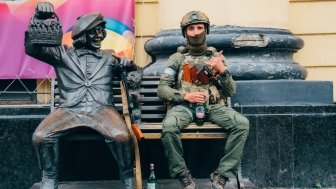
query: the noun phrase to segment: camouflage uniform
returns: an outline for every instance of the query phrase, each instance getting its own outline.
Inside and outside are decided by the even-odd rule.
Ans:
[[[187,169],[183,156],[183,149],[180,136],[181,130],[195,120],[195,114],[193,105],[184,100],[184,96],[189,92],[198,91],[206,93],[206,120],[215,123],[229,131],[230,134],[227,140],[223,157],[220,161],[218,168],[219,174],[228,178],[235,178],[241,159],[244,145],[248,135],[249,127],[249,122],[246,117],[237,112],[230,107],[222,103],[224,98],[234,95],[236,88],[235,82],[229,73],[223,74],[217,74],[213,80],[208,84],[204,84],[197,85],[192,83],[186,82],[182,79],[184,74],[183,66],[188,63],[191,67],[198,66],[202,68],[204,62],[208,60],[213,56],[222,56],[212,47],[207,47],[204,53],[200,55],[192,55],[188,49],[184,47],[179,47],[177,52],[170,57],[167,63],[168,67],[163,72],[158,88],[158,95],[161,99],[165,100],[169,108],[166,116],[162,123],[162,128],[161,139],[164,147],[165,153],[169,163],[169,169],[171,177],[176,177],[182,172]],[[227,65],[224,58],[223,64]]]

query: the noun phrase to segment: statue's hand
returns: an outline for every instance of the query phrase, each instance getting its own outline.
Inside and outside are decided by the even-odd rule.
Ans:
[[[121,57],[120,60],[120,62],[119,63],[121,68],[123,69],[129,67],[129,65],[130,65],[132,61],[125,57]]]
[[[44,19],[42,20],[46,19],[53,18],[55,17],[54,12],[54,8],[52,4],[48,2],[39,2],[37,6],[35,11],[36,13],[37,18],[40,19]]]
[[[138,70],[135,68],[137,68],[136,64],[132,61],[134,60],[131,60],[125,57],[121,57],[119,61],[120,67],[122,69],[126,69],[127,71],[134,70]]]

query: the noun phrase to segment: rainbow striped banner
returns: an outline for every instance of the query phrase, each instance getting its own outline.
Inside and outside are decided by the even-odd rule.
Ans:
[[[23,79],[54,78],[55,74],[53,68],[46,64],[28,56],[24,51],[24,33],[27,29],[28,25],[36,7],[38,0],[19,0],[17,1],[0,1],[0,79],[14,79],[18,78]],[[63,44],[72,45],[71,32],[73,25],[78,17],[84,14],[95,12],[101,12],[107,24],[106,25],[107,36],[103,42],[102,49],[114,49],[117,55],[126,57],[133,59],[134,44],[135,40],[133,23],[134,19],[134,0],[48,0],[54,5],[55,11],[61,20],[64,34],[63,39]]]

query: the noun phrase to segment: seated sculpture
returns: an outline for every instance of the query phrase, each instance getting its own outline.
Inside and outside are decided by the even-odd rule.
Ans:
[[[58,189],[58,171],[57,167],[58,157],[58,143],[60,138],[76,129],[84,127],[93,129],[102,135],[118,164],[120,173],[120,178],[124,184],[124,188],[129,189],[134,188],[134,159],[132,141],[124,119],[119,113],[114,106],[113,99],[113,81],[114,77],[125,71],[139,71],[139,69],[133,62],[126,59],[117,57],[112,50],[101,50],[101,43],[106,36],[105,25],[106,23],[100,13],[90,13],[82,16],[78,18],[72,30],[73,47],[62,45],[57,46],[53,45],[33,43],[26,31],[25,52],[29,55],[54,67],[57,77],[60,93],[60,105],[44,119],[36,129],[32,139],[39,158],[40,167],[42,171],[42,189]],[[40,2],[36,9],[36,19],[48,19],[54,15],[54,9],[52,4],[45,2]]]

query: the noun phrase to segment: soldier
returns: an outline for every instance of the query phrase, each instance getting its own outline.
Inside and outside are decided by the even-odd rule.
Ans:
[[[161,138],[169,166],[170,176],[174,178],[178,178],[181,183],[183,189],[193,189],[197,188],[183,158],[183,149],[180,136],[180,130],[184,128],[193,121],[201,125],[203,120],[215,123],[229,131],[230,134],[227,140],[224,152],[224,157],[222,157],[217,168],[211,175],[213,189],[223,189],[226,183],[228,186],[230,178],[236,178],[238,169],[249,130],[249,123],[248,119],[223,103],[223,98],[233,96],[236,89],[236,85],[228,70],[226,62],[221,52],[217,52],[215,48],[207,46],[206,41],[206,37],[209,32],[209,27],[210,23],[208,18],[204,13],[197,11],[191,11],[182,18],[181,25],[182,34],[186,38],[187,42],[186,46],[179,47],[176,53],[170,56],[167,63],[168,67],[164,71],[161,77],[157,92],[159,97],[164,100],[171,109],[168,109],[167,114],[162,123],[162,131]]]
[[[57,168],[58,154],[58,144],[59,138],[79,128],[91,128],[103,135],[107,144],[119,166],[120,176],[124,184],[124,188],[129,189],[134,189],[134,175],[133,171],[134,163],[131,138],[125,122],[113,105],[113,78],[125,70],[138,70],[136,65],[124,58],[122,59],[114,55],[112,50],[100,50],[102,41],[106,36],[105,25],[106,23],[100,13],[93,13],[84,15],[78,18],[72,30],[73,47],[62,46],[51,47],[48,45],[34,44],[26,33],[25,48],[27,54],[51,65],[55,68],[60,92],[60,106],[45,118],[36,129],[33,135],[33,142],[38,154],[40,166],[42,170],[42,189],[58,189],[58,172]],[[38,3],[37,10],[37,18],[42,20],[50,18],[54,15],[54,10],[52,4],[46,2]]]

